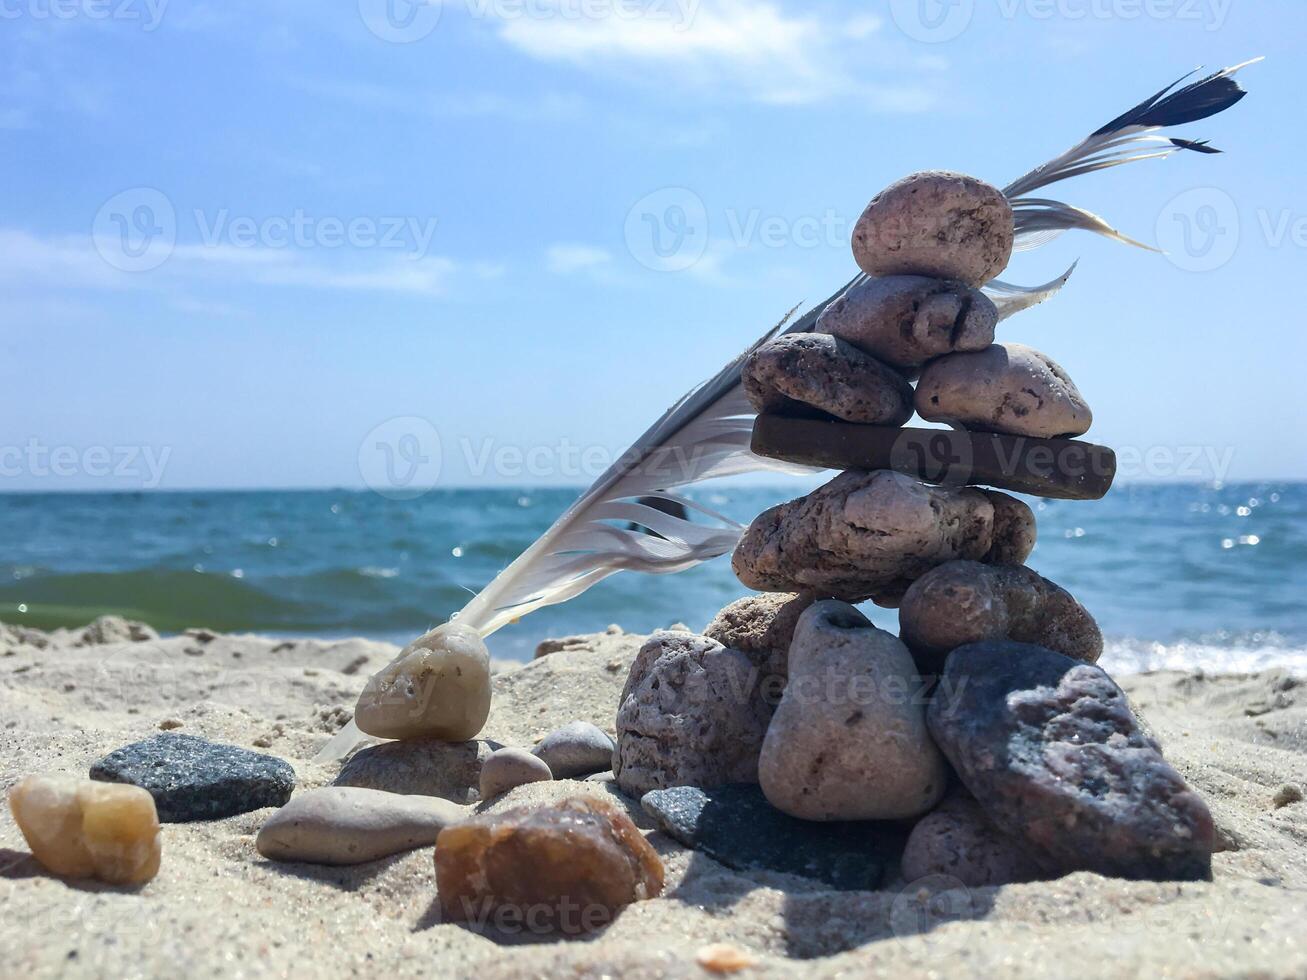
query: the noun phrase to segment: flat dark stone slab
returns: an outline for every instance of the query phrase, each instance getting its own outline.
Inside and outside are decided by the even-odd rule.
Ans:
[[[186,734],[166,733],[115,750],[91,766],[90,779],[131,784],[144,788],[153,795],[160,822],[179,822],[220,819],[266,807],[283,805],[290,799],[296,780],[293,768],[282,759]]]
[[[735,784],[708,790],[688,786],[647,792],[641,799],[642,808],[670,837],[736,870],[771,870],[817,879],[841,890],[874,890],[884,880],[901,855],[906,838],[905,828],[889,822],[812,822],[795,819],[774,808],[755,784]]]
[[[948,429],[900,428],[762,414],[755,419],[751,449],[757,455],[812,466],[841,470],[893,470],[931,483],[955,486],[982,485],[1045,497],[1068,499],[1099,499],[1109,491],[1116,473],[1116,454],[1109,448],[1073,439],[1049,439]]]

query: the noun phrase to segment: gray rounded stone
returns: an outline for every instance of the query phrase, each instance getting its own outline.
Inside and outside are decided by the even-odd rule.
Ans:
[[[498,743],[482,740],[453,743],[434,738],[415,738],[380,744],[362,749],[349,758],[334,781],[335,786],[355,786],[408,795],[436,796],[462,804],[475,802],[480,798],[479,789],[482,765],[492,752],[503,747]]]
[[[801,819],[819,821],[908,819],[929,811],[944,794],[948,778],[944,760],[929,735],[925,719],[927,684],[919,677],[908,649],[893,635],[874,627],[855,607],[835,600],[816,602],[799,618],[790,652],[790,680],[768,728],[759,761],[759,782],[769,801],[781,811]]]
[[[440,831],[470,815],[470,809],[435,797],[401,795],[354,787],[323,787],[298,794],[266,821],[256,837],[256,847],[261,855],[273,860],[335,865],[350,865],[378,859],[415,848],[433,845]]]
[[[616,725],[618,734],[612,769],[623,792],[637,798],[651,790],[679,786],[717,787],[730,783],[757,783],[758,757],[771,711],[758,692],[759,672],[749,657],[704,636],[679,632],[654,633],[635,658],[620,699]]]
[[[959,282],[912,276],[898,276],[870,279],[851,287],[819,316],[814,331],[830,334],[847,342],[880,361],[910,373],[930,359],[956,351],[981,351],[993,343],[998,319],[997,308],[983,292]]]
[[[483,763],[480,775],[480,796],[483,801],[490,800],[520,785],[532,782],[553,780],[554,776],[547,763],[530,752],[516,747],[504,747],[490,754]]]
[[[1048,875],[1033,857],[1024,841],[1001,831],[993,825],[975,799],[965,792],[954,792],[929,814],[916,823],[908,839],[901,861],[901,875],[908,883],[934,875],[944,875],[955,879],[972,888],[986,887],[1038,880]]]
[[[151,792],[160,822],[215,820],[270,806],[282,806],[290,797],[296,782],[295,772],[287,762],[272,756],[186,734],[168,732],[118,749],[93,764],[89,774],[92,780],[133,784]]]
[[[1003,639],[1036,644],[1089,663],[1097,662],[1103,650],[1102,634],[1091,615],[1070,593],[1025,566],[988,565],[972,561],[958,561],[944,564],[922,576],[907,591],[899,608],[900,636],[912,650],[923,670],[936,671],[950,651],[967,643]]]
[[[918,275],[957,280],[978,287],[998,276],[1010,261],[1014,242],[1013,208],[999,189],[968,175],[943,171],[926,171],[909,175],[886,188],[871,201],[855,225],[852,237],[853,257],[862,270],[872,276]]]
[[[615,745],[613,739],[592,723],[576,720],[548,733],[532,750],[533,754],[546,763],[556,779],[576,778],[611,769]]]
[[[1022,565],[1032,552],[1037,540],[1037,523],[1032,509],[1021,500],[999,491],[982,488],[982,492],[990,502],[994,511],[991,550],[981,559],[984,563],[1007,565]]]
[[[806,496],[767,510],[752,522],[735,549],[731,564],[740,582],[753,589],[775,592],[809,592],[852,602],[901,595],[907,585],[937,565],[959,558],[980,559],[992,548],[993,506],[978,489],[932,487],[887,469],[873,472],[846,471]]]
[[[754,350],[742,367],[743,388],[752,406],[760,413],[799,415],[822,414],[852,422],[901,426],[913,415],[913,390],[902,374],[836,337],[818,333],[785,334]]]
[[[1163,757],[1159,746],[1143,732],[1122,690],[1099,668],[1034,645],[1000,641],[970,644],[951,652],[927,713],[931,733],[964,784],[1000,830],[1020,838],[1044,867],[1056,875],[1083,869],[1114,877],[1155,880],[1209,880],[1217,833],[1208,807]]]
[[[1083,435],[1090,428],[1093,412],[1066,371],[1044,353],[1022,344],[1000,343],[980,351],[949,354],[932,361],[923,369],[915,394],[916,411],[926,420],[956,423],[968,429],[1045,438]]]

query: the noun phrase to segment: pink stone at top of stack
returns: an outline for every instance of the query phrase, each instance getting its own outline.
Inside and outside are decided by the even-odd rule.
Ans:
[[[902,178],[880,192],[868,205],[855,226],[852,238],[853,255],[860,268],[871,276],[918,275],[957,280],[978,287],[998,276],[1009,262],[1014,244],[1013,210],[1000,190],[969,175],[944,171],[924,171]]]

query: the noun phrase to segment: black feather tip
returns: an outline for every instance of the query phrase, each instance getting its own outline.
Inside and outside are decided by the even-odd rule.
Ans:
[[[1190,150],[1205,154],[1220,154],[1225,152],[1217,148],[1211,146],[1207,140],[1195,141],[1187,140],[1179,138],[1170,138],[1170,142],[1180,149],[1185,150]]]
[[[1193,73],[1189,73],[1132,109],[1113,120],[1091,135],[1099,136],[1134,127],[1159,128],[1180,125],[1211,117],[1237,104],[1247,93],[1234,78],[1234,74],[1246,64],[1219,71],[1177,90],[1171,91]],[[1196,146],[1186,146],[1188,150]]]

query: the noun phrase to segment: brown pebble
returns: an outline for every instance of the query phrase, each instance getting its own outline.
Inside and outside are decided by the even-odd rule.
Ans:
[[[160,721],[158,725],[159,729],[167,731],[181,728],[185,725],[182,720],[174,718],[167,718]]]
[[[695,958],[697,964],[709,972],[723,974],[734,973],[755,965],[758,961],[749,952],[729,943],[714,943],[701,947],[697,952]]]
[[[1301,802],[1304,798],[1304,790],[1296,784],[1283,784],[1276,792],[1273,798],[1273,803],[1276,808],[1282,808],[1293,803]]]

